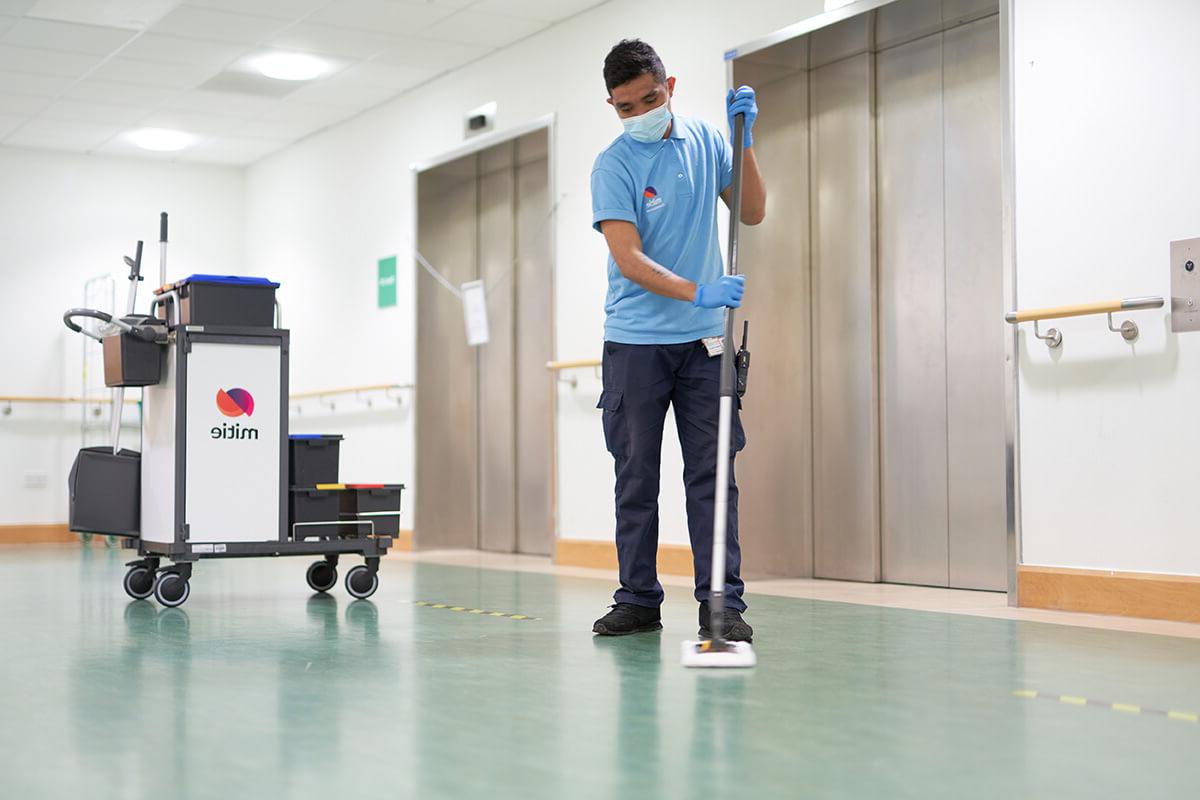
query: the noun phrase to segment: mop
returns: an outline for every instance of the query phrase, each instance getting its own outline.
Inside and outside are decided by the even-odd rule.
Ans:
[[[723,639],[727,508],[733,404],[735,399],[734,310],[727,307],[725,311],[724,347],[721,359],[721,366],[713,540],[710,593],[708,603],[712,640],[682,642],[682,663],[684,667],[733,668],[756,666],[756,655],[748,642],[728,642]],[[739,114],[734,117],[733,142],[732,202],[730,206],[730,229],[728,245],[727,274],[737,275],[738,234],[740,219],[744,124],[744,115]]]

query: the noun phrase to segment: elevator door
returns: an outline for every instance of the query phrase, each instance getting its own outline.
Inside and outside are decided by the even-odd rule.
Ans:
[[[429,273],[418,268],[416,543],[419,548],[468,548],[547,555],[553,543],[553,381],[544,366],[553,353],[548,134],[543,129],[422,172],[418,177],[418,249],[453,286],[478,278],[484,284],[490,341],[475,348],[466,343],[461,299]]]
[[[1006,586],[1003,372],[1001,253],[999,29],[996,15],[882,51],[877,56],[878,263],[880,290],[880,372],[882,569],[884,581],[1000,590]]]

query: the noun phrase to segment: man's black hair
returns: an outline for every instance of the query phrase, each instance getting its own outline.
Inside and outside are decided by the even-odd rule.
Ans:
[[[607,89],[610,95],[613,89],[634,79],[643,74],[650,74],[657,83],[665,83],[667,78],[664,66],[656,51],[648,44],[639,39],[624,39],[614,46],[605,58],[603,72]]]

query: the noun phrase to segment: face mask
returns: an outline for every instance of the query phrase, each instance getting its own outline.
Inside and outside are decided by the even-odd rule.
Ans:
[[[667,103],[638,116],[622,119],[622,123],[626,131],[634,140],[645,143],[651,143],[661,140],[671,121],[672,116]]]

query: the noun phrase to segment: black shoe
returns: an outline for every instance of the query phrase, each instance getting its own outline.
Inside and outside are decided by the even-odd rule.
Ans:
[[[661,616],[658,608],[652,608],[629,603],[617,603],[608,614],[595,622],[593,632],[599,635],[617,636],[661,630]]]
[[[745,622],[740,611],[730,608],[725,608],[723,617],[722,634],[723,639],[727,641],[743,641],[747,643],[752,643],[753,631],[751,626]],[[701,602],[699,608],[699,638],[703,640],[712,640],[712,634],[709,623],[710,619],[709,611],[707,602]]]

